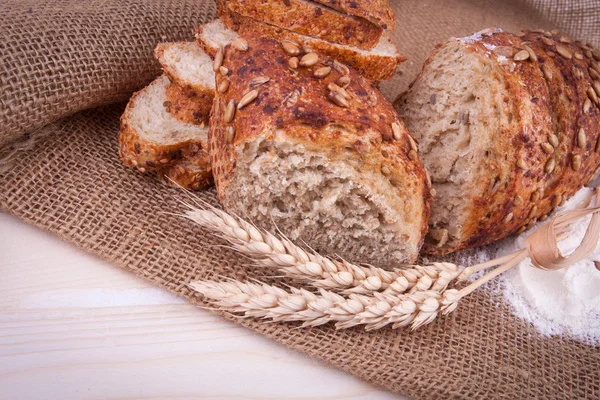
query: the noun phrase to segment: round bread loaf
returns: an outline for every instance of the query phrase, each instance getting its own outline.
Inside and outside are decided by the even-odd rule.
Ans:
[[[565,201],[593,177],[600,163],[599,146],[600,116],[598,96],[600,92],[598,53],[588,46],[573,42],[557,32],[525,31],[515,35],[497,30],[486,30],[465,38],[451,40],[435,49],[410,89],[396,100],[395,105],[409,130],[419,142],[420,155],[431,176],[436,195],[430,220],[430,230],[425,245],[425,252],[440,255],[466,248],[484,245],[531,227],[539,220],[544,220],[554,208]]]
[[[219,198],[228,211],[248,218],[261,227],[272,228],[274,224],[291,239],[305,241],[316,250],[338,254],[349,259],[385,266],[416,260],[426,232],[431,196],[427,175],[417,155],[416,146],[391,105],[371,83],[346,66],[314,53],[304,53],[295,43],[267,38],[248,39],[247,50],[227,45],[216,79],[217,92],[210,121],[209,146],[212,167]]]

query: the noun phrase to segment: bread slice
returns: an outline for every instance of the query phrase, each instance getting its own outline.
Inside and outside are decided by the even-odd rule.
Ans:
[[[553,209],[567,199],[592,178],[600,165],[599,142],[600,111],[588,91],[594,91],[592,75],[598,66],[588,49],[552,33],[522,32],[519,36],[495,30],[487,30],[469,37],[452,40],[438,47],[427,60],[421,73],[408,91],[396,101],[396,106],[407,127],[419,142],[419,152],[430,174],[437,193],[430,220],[430,231],[424,248],[427,253],[442,255],[456,250],[483,245],[532,227],[536,221],[545,219]]]
[[[315,249],[328,253],[337,253],[349,259],[390,267],[399,263],[415,261],[426,231],[431,196],[425,170],[414,149],[414,144],[392,106],[370,82],[348,67],[340,68],[337,62],[320,55],[306,67],[290,68],[287,63],[291,57],[283,49],[280,42],[268,37],[248,38],[248,50],[242,52],[231,45],[226,47],[223,64],[229,71],[227,76],[217,74],[217,84],[226,79],[230,82],[227,91],[216,94],[209,135],[211,161],[219,198],[228,211],[249,217],[255,224],[272,229],[274,224],[293,240],[304,240]],[[349,83],[345,90],[336,85],[342,77]]]
[[[337,44],[303,35],[234,14],[230,17],[213,21],[196,29],[196,37],[204,50],[208,53],[214,55],[219,47],[223,47],[239,37],[235,30],[239,31],[241,35],[247,37],[259,34],[269,36],[281,40],[286,39],[297,43],[303,48],[311,48],[320,53],[337,60],[355,69],[366,78],[375,81],[390,79],[395,73],[398,65],[407,59],[398,52],[385,31],[378,43],[373,49],[366,50],[351,46]]]
[[[370,49],[376,46],[383,33],[383,29],[365,19],[352,16],[321,5],[309,0],[233,0],[229,1],[223,0],[216,0],[225,3],[225,6],[217,7],[218,12],[226,8],[238,14],[272,25],[306,35],[336,43],[359,47],[365,49]]]
[[[183,173],[175,175],[168,170],[174,166],[181,165],[183,156],[189,154],[185,161],[206,169],[206,175],[210,175],[207,152],[207,127],[181,122],[167,111],[165,105],[167,88],[171,84],[167,76],[163,75],[159,77],[149,85],[132,96],[121,118],[121,127],[119,133],[120,156],[126,165],[136,167],[140,172],[157,171],[160,175],[175,176],[184,187],[188,187],[187,182],[198,182],[202,179],[197,177],[199,171],[190,169],[189,174]]]
[[[384,29],[394,30],[396,20],[394,12],[391,8],[388,0],[371,0],[367,1],[347,0],[313,0],[315,1],[329,7],[344,13],[364,18],[379,25]]]
[[[166,89],[166,96],[165,107],[169,113],[182,122],[195,124],[203,126],[207,126],[214,96],[214,90],[211,94],[199,95],[195,91],[185,87],[182,87],[172,82]]]
[[[164,72],[169,78],[172,83],[171,87],[167,90],[168,111],[184,122],[203,124],[207,124],[215,90],[212,58],[204,52],[196,42],[176,42],[174,43],[161,43],[156,46],[154,53]]]

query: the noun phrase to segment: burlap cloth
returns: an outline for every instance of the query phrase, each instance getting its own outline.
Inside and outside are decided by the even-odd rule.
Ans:
[[[0,6],[0,148],[0,207],[18,217],[194,302],[202,304],[185,285],[192,280],[218,277],[264,277],[265,272],[245,267],[246,261],[216,245],[220,242],[185,220],[164,213],[182,209],[175,199],[183,194],[123,166],[118,158],[116,137],[123,104],[108,105],[126,100],[132,91],[145,85],[159,72],[151,51],[159,41],[191,39],[191,26],[211,20],[215,8],[209,0],[158,0],[22,1],[4,0]],[[513,317],[500,298],[479,290],[464,301],[455,313],[415,332],[388,329],[367,333],[360,328],[337,332],[330,326],[298,330],[294,324],[262,324],[249,320],[234,320],[279,342],[385,388],[418,399],[486,398],[596,399],[600,398],[600,349],[559,337],[543,338],[532,327]],[[409,58],[395,78],[381,87],[389,99],[404,89],[436,42],[492,26],[513,30],[522,27],[558,28],[599,45],[600,5],[597,1],[569,1],[533,0],[522,2],[405,0],[394,3],[399,23],[393,39]],[[198,195],[216,204],[213,190]]]

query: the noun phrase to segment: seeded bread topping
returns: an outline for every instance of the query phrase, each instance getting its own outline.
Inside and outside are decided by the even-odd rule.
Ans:
[[[316,248],[380,264],[415,261],[423,239],[431,195],[426,173],[416,153],[417,145],[410,137],[392,107],[371,83],[343,64],[306,49],[291,40],[281,42],[267,38],[248,38],[248,49],[243,52],[230,45],[223,50],[223,65],[229,71],[225,75],[217,74],[217,88],[225,81],[226,90],[217,94],[211,118],[209,140],[211,158],[219,198],[228,210],[247,216],[260,226],[269,226],[274,223],[291,238],[302,238]]]
[[[425,63],[423,70],[410,89],[395,102],[411,133],[421,142],[420,154],[433,179],[433,186],[438,195],[432,209],[430,234],[425,246],[426,252],[442,255],[460,249],[487,244],[513,233],[519,233],[530,228],[539,220],[545,220],[555,207],[563,203],[594,176],[600,164],[598,140],[600,133],[600,114],[596,78],[598,52],[590,46],[572,41],[556,32],[524,31],[516,35],[495,30],[486,30],[466,38],[453,40],[437,48]]]

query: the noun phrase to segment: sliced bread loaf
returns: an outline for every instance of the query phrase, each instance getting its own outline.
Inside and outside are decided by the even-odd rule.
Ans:
[[[348,15],[308,0],[234,0],[230,1],[222,0],[216,2],[222,2],[225,6],[217,7],[218,12],[228,9],[238,14],[272,25],[306,35],[336,43],[354,46],[365,49],[370,49],[376,46],[384,32],[380,26],[372,23],[365,19]]]
[[[189,187],[186,182],[195,182],[210,179],[210,169],[206,152],[208,128],[194,124],[181,122],[167,111],[165,106],[167,89],[171,83],[167,77],[163,75],[146,87],[132,96],[121,119],[121,127],[119,133],[120,155],[126,165],[136,167],[140,172],[157,171],[160,176],[170,176],[183,186],[194,189],[200,187]],[[168,169],[174,166],[190,163],[206,169],[206,179],[198,177],[199,171],[190,169],[187,175],[184,171],[176,175]],[[187,154],[186,160],[182,159]]]
[[[258,35],[267,35],[279,40],[286,39],[295,42],[300,48],[310,48],[322,54],[339,61],[355,69],[366,78],[375,81],[390,79],[396,71],[398,65],[407,59],[402,56],[390,40],[388,35],[384,32],[374,49],[366,50],[356,47],[337,44],[303,35],[253,20],[253,19],[230,13],[230,17],[213,21],[196,29],[196,37],[203,48],[208,53],[214,55],[219,47],[223,47],[240,37],[235,31],[239,31],[240,35],[247,37]]]
[[[161,65],[164,72],[169,78],[172,83],[171,87],[167,90],[168,111],[184,122],[202,124],[207,123],[214,96],[214,73],[212,67],[212,59],[200,47],[196,42],[178,42],[174,43],[159,43],[155,49],[155,56]]]
[[[425,247],[426,252],[442,255],[456,250],[483,245],[531,227],[572,195],[593,177],[599,166],[600,106],[597,97],[600,93],[600,68],[589,48],[572,42],[567,38],[548,32],[525,32],[515,35],[495,30],[488,30],[466,38],[452,40],[438,47],[427,60],[421,73],[408,91],[396,101],[396,106],[407,127],[419,142],[420,154],[431,176],[437,195],[433,205],[429,233]]]
[[[250,38],[245,51],[228,44],[225,49],[223,64],[228,73],[217,75],[217,85],[227,80],[227,90],[216,94],[209,134],[211,161],[219,198],[226,209],[237,214],[246,216],[262,227],[273,228],[273,223],[293,240],[303,240],[316,249],[329,253],[336,253],[353,260],[391,267],[394,263],[415,261],[426,231],[430,199],[430,187],[423,166],[416,153],[416,147],[391,105],[373,85],[350,68],[314,52],[298,54],[299,64],[296,69],[289,66],[290,55],[284,50],[282,43],[271,38]]]

